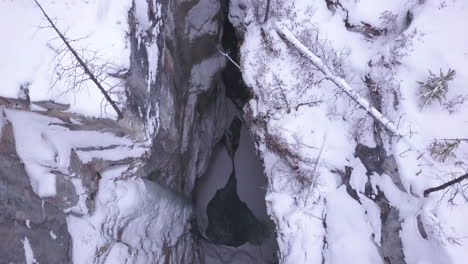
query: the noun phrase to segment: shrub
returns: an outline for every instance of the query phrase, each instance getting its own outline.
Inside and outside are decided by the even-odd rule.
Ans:
[[[440,69],[440,73],[438,76],[429,70],[429,75],[426,81],[417,81],[420,87],[420,91],[421,107],[422,108],[436,100],[442,105],[446,100],[446,95],[448,91],[448,82],[454,79],[456,74],[455,70],[449,69],[445,75]]]
[[[440,140],[442,141],[434,140],[432,143],[429,148],[432,157],[442,162],[445,162],[448,158],[452,157],[456,157],[454,153],[459,146],[462,140],[460,139],[453,139],[448,140]]]

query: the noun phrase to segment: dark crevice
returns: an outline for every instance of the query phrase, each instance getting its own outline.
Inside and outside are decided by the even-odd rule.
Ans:
[[[252,179],[252,185],[257,184],[255,178],[265,177],[261,171],[248,169],[237,171],[238,165],[246,162],[239,154],[243,153],[242,144],[253,144],[253,141],[246,141],[241,132],[244,125],[243,121],[239,116],[234,116],[229,127],[225,131],[224,135],[217,145],[218,149],[223,149],[227,157],[224,164],[217,163],[216,155],[220,155],[220,151],[215,151],[212,166],[220,166],[226,168],[222,174],[211,175],[210,169],[202,178],[210,177],[212,181],[227,176],[223,174],[230,172],[225,184],[214,193],[207,203],[206,208],[197,208],[199,214],[206,214],[206,220],[196,218],[196,234],[201,240],[201,244],[219,245],[232,247],[231,254],[258,254],[260,253],[241,247],[247,244],[253,245],[257,248],[263,247],[260,252],[270,252],[261,257],[256,256],[246,263],[277,263],[276,254],[277,248],[272,221],[268,218],[258,218],[259,213],[266,216],[266,212],[259,212],[256,203],[264,203],[262,194],[252,194],[262,201],[247,200],[244,191],[244,198],[240,197],[240,192],[246,182],[246,177]],[[198,183],[196,193],[194,197],[196,205],[200,203],[197,199],[207,199],[200,196],[206,196],[205,192],[213,192],[212,182],[208,184]],[[209,258],[200,263],[231,263],[219,258],[220,262],[213,262]],[[200,255],[208,254],[202,249]],[[243,185],[238,179],[243,179]],[[202,221],[206,221],[204,228]],[[256,155],[254,152],[249,155]]]
[[[247,242],[258,244],[262,242],[267,233],[266,225],[260,222],[251,211],[245,202],[241,201],[237,189],[237,183],[235,165],[235,155],[240,143],[242,121],[236,116],[231,123],[230,127],[226,131],[222,140],[223,144],[226,149],[231,161],[233,168],[228,181],[224,187],[218,190],[213,198],[209,203],[207,208],[208,224],[206,235],[213,243],[237,247]]]
[[[218,77],[221,88],[215,96],[223,96],[227,115],[220,115],[219,118],[230,118],[225,127],[223,136],[214,147],[212,156],[206,172],[197,179],[193,196],[196,214],[193,224],[193,233],[199,244],[198,253],[200,263],[277,263],[276,253],[278,248],[275,238],[273,223],[266,212],[265,189],[267,181],[260,161],[255,152],[254,144],[249,135],[244,123],[242,109],[251,96],[250,90],[243,81],[241,71],[236,64],[240,65],[239,48],[242,40],[228,19],[229,9],[229,0],[220,0],[222,17],[220,21],[223,29],[223,34],[218,45],[235,63],[226,58],[226,65]]]
[[[241,71],[235,64],[227,60],[227,64],[222,73],[222,79],[225,85],[226,91],[226,96],[232,100],[238,109],[242,110],[243,107],[247,101],[252,97],[249,88],[245,84],[243,80]],[[224,15],[223,28],[222,47],[224,50],[237,65],[240,65],[239,50],[240,42],[235,29],[228,19],[229,9],[229,1],[226,0],[221,2]]]
[[[366,174],[368,178],[365,187],[365,191],[364,195],[371,200],[375,202],[380,209],[381,227],[381,253],[385,263],[398,264],[406,264],[403,249],[403,245],[399,234],[401,230],[402,222],[397,208],[390,205],[390,203],[385,194],[378,186],[374,189],[371,184],[370,176],[375,174],[379,175],[388,174],[394,183],[400,190],[404,191],[398,174],[396,162],[392,156],[387,156],[385,150],[381,144],[373,148],[358,143],[354,154],[360,159],[367,171]]]
[[[207,212],[209,222],[206,232],[207,237],[215,244],[237,247],[249,242],[253,244],[260,244],[267,234],[267,229],[266,225],[259,221],[245,203],[241,201],[237,192],[237,183],[235,170],[233,170],[228,182],[225,187],[217,191],[215,195],[208,205]]]
[[[360,159],[367,171],[366,174],[368,176],[372,175],[374,172],[380,175],[384,173],[383,164],[385,157],[385,153],[383,149],[375,147],[376,148],[371,148],[362,144],[358,144],[355,150],[356,156]]]

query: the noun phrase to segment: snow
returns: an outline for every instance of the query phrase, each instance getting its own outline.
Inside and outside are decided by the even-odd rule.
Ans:
[[[332,82],[351,98],[380,124],[392,133],[392,135],[407,144],[410,150],[415,152],[431,165],[435,163],[431,157],[426,152],[422,151],[414,145],[411,139],[404,133],[391,121],[371,105],[370,101],[364,98],[349,85],[347,81],[339,77],[335,74],[333,74],[329,67],[316,55],[312,52],[299,41],[288,29],[281,25],[276,25],[278,33],[282,35],[297,49],[312,62],[325,77]]]
[[[127,158],[135,158],[140,157],[146,153],[147,149],[143,143],[138,144],[130,138],[124,137],[119,137],[111,133],[107,132],[80,130],[75,131],[67,128],[65,122],[57,118],[50,117],[37,113],[7,109],[5,112],[8,119],[12,123],[16,147],[19,156],[24,163],[29,176],[32,187],[35,193],[40,197],[51,197],[56,195],[56,176],[52,171],[57,170],[67,174],[72,150],[77,150],[76,152],[83,163],[88,163],[95,159],[116,160]],[[75,179],[72,181],[78,194],[82,194],[86,191],[82,186],[80,179]],[[78,207],[80,211],[85,209],[85,201],[81,199]]]
[[[131,1],[134,5],[135,25],[135,33],[139,46],[143,44],[146,48],[148,65],[147,80],[147,90],[148,94],[151,94],[151,89],[156,83],[156,79],[158,72],[158,65],[161,57],[157,40],[164,22],[162,19],[162,5],[157,1]],[[157,133],[159,121],[159,106],[156,102],[155,109],[148,107],[146,113],[140,112],[141,117],[146,117],[145,132],[149,139]]]
[[[24,248],[24,252],[26,264],[38,264],[38,263],[34,257],[34,253],[32,249],[28,238],[26,236],[22,241]]]
[[[322,224],[323,218],[321,206],[317,206],[308,210],[302,210],[296,207],[294,201],[290,195],[286,193],[274,192],[269,192],[266,198],[269,211],[277,227],[277,240],[280,250],[279,254],[281,263],[316,263],[321,261],[322,257],[322,250],[324,245],[323,236],[325,231]]]
[[[75,179],[70,179],[70,180],[73,185],[75,189],[75,191],[78,196],[78,201],[75,206],[74,206],[63,211],[67,212],[65,213],[72,212],[88,212],[88,209],[86,204],[87,192],[86,188],[83,185],[82,179],[78,179],[74,178]]]
[[[467,225],[468,207],[463,197],[457,196],[451,201],[441,192],[423,198],[424,190],[465,173],[468,147],[464,141],[445,164],[431,159],[427,150],[435,138],[467,138],[467,104],[460,104],[453,113],[437,102],[420,109],[417,82],[425,80],[429,70],[435,73],[453,68],[458,74],[449,84],[448,99],[466,98],[468,39],[466,32],[468,3],[461,0],[392,1],[376,0],[340,0],[343,10],[329,11],[325,1],[275,1],[269,22],[259,25],[253,10],[254,1],[239,0],[230,2],[231,12],[229,20],[246,32],[241,49],[241,66],[244,79],[255,95],[246,107],[257,149],[263,161],[268,183],[265,196],[268,213],[276,224],[281,263],[382,263],[383,224],[380,205],[366,196],[366,184],[370,183],[374,192],[381,191],[391,207],[397,210],[401,229],[396,237],[401,238],[406,264],[464,263],[468,257]],[[67,222],[73,241],[73,263],[157,263],[164,254],[164,248],[171,246],[176,255],[191,248],[184,242],[192,212],[188,201],[155,183],[133,176],[128,165],[116,166],[103,172],[96,198],[95,212],[87,211],[84,181],[69,173],[70,158],[74,150],[83,164],[99,160],[114,161],[142,158],[148,150],[148,146],[131,137],[122,137],[108,131],[74,130],[67,128],[68,121],[48,116],[45,108],[33,103],[30,111],[1,109],[0,128],[8,121],[12,123],[18,155],[24,163],[34,192],[43,199],[58,195],[56,170],[69,176],[79,198],[78,203],[64,211],[83,215],[68,215]],[[12,98],[24,97],[19,88],[29,86],[31,102],[53,100],[70,106],[69,112],[96,117],[115,117],[115,113],[101,107],[102,95],[90,82],[79,92],[66,94],[63,81],[51,88],[53,47],[60,44],[52,30],[37,28],[47,24],[32,0],[0,1],[0,30],[6,38],[0,45],[2,86],[0,96]],[[120,69],[129,68],[128,30],[128,13],[133,1],[127,0],[42,0],[43,6],[69,38],[89,37],[72,44],[96,52]],[[155,82],[160,54],[156,40],[162,26],[162,5],[156,1],[134,1],[138,38],[148,49],[148,91]],[[376,119],[407,142],[386,135],[383,139],[385,148],[395,159],[402,188],[388,173],[368,175],[366,169],[354,153],[357,142],[376,147],[372,119]],[[188,14],[184,30],[190,41],[197,39],[202,26],[214,35],[220,26],[210,17],[203,16],[209,7],[217,10],[220,5],[200,5]],[[202,194],[197,202],[203,207],[225,181],[215,175],[230,171],[228,153],[215,149],[214,167],[209,170],[210,179],[201,179],[200,183],[219,187]],[[199,87],[205,87],[209,79],[198,78],[205,71],[214,71],[206,65],[222,66],[224,56],[218,54],[192,68],[192,78]],[[352,25],[361,26],[367,23],[376,28],[391,30],[388,35],[372,38],[346,28],[344,19],[347,15]],[[321,79],[323,75],[306,76],[314,69],[276,33],[279,26],[280,32],[313,61],[334,83]],[[362,79],[368,74],[378,83],[377,88],[383,99],[381,110],[371,108],[368,88]],[[307,159],[303,161],[291,160],[266,142],[265,136],[271,136],[286,144],[289,150]],[[337,172],[346,166],[353,167],[349,184],[357,193],[359,201],[350,196]],[[326,64],[326,55],[334,52],[341,54],[343,75],[339,75],[336,68]],[[22,240],[26,264],[37,263],[29,239]],[[260,182],[239,190],[241,199],[252,200],[256,189]],[[307,174],[310,185],[306,185],[296,178],[299,171]],[[149,135],[156,133],[157,116],[148,125]],[[85,120],[69,117],[70,123],[86,127]],[[253,166],[248,158],[246,166],[235,167],[240,174]],[[357,107],[353,99],[373,114],[373,118]],[[241,146],[238,159],[245,159],[244,152],[253,153]],[[254,213],[264,210],[263,205],[254,204]],[[316,47],[323,48],[324,54],[311,54]],[[386,20],[384,14],[395,15],[395,22]],[[318,101],[314,106],[298,106],[311,101]],[[248,179],[240,177],[239,184],[244,186]],[[48,233],[53,240],[57,237],[51,229]],[[428,238],[422,236],[420,228],[424,228]],[[313,32],[310,39],[305,38],[307,32]],[[220,248],[221,256],[228,251]]]
[[[367,175],[366,174],[366,170],[364,166],[361,161],[357,158],[355,158],[350,164],[353,169],[351,173],[350,182],[350,186],[354,189],[359,193],[364,193],[365,191],[365,185],[368,179]]]
[[[137,33],[140,44],[142,41],[147,47],[148,57],[148,61],[149,65],[148,68],[149,72],[148,77],[148,93],[150,89],[150,85],[155,83],[158,70],[159,54],[159,49],[155,40],[145,41],[144,36],[148,34],[154,36],[158,36],[160,29],[162,25],[161,16],[161,4],[154,2],[151,7],[154,9],[154,17],[150,16],[149,8],[150,8],[149,3],[144,1],[135,1],[135,14],[137,22]],[[156,20],[155,22],[152,20]]]
[[[362,206],[365,210],[367,216],[367,220],[369,223],[372,229],[372,233],[374,237],[374,241],[377,246],[381,246],[382,240],[382,234],[381,211],[379,207],[371,200],[365,196],[361,194],[359,194],[359,198],[362,204]]]
[[[57,235],[51,230],[49,232],[50,237],[54,240],[57,239]]]
[[[430,263],[438,264],[447,263],[460,263],[458,262],[452,262],[450,257],[446,252],[442,244],[440,244],[436,241],[432,240],[425,240],[419,235],[415,217],[409,217],[411,218],[406,218],[402,226],[401,236],[403,244],[405,245],[404,249],[405,257],[408,263],[423,263],[421,264]]]
[[[80,217],[70,215],[67,219],[69,231],[73,239],[73,263],[89,263],[94,261],[101,251],[106,254],[102,259],[103,263],[160,263],[156,261],[163,255],[165,246],[174,248],[172,254],[177,254],[176,247],[182,234],[188,231],[188,224],[191,214],[191,209],[189,203],[155,183],[143,179],[115,180],[122,171],[116,170],[110,170],[103,174],[96,200],[96,210],[92,215]]]
[[[343,186],[327,196],[326,204],[327,206],[326,212],[327,234],[327,248],[324,253],[326,263],[348,264],[351,259],[353,263],[373,264],[384,263],[375,245],[371,236],[373,231],[369,223],[366,219],[365,210],[360,206],[358,202],[351,199],[346,192],[346,188]]]
[[[84,89],[75,93],[65,93],[61,80],[51,89],[51,81],[54,77],[52,72],[53,58],[54,54],[50,47],[56,47],[61,44],[56,38],[55,33],[49,28],[40,28],[47,25],[40,11],[35,5],[34,1],[24,0],[16,1],[0,1],[0,31],[9,39],[0,43],[0,74],[2,78],[2,87],[0,91],[0,96],[18,98],[20,86],[28,83],[31,101],[51,100],[71,105],[69,111],[76,112],[91,116],[116,116],[113,112],[102,113],[101,103],[103,96],[93,83],[87,82]],[[128,28],[127,17],[127,12],[131,6],[131,0],[101,0],[91,1],[75,0],[53,1],[39,1],[51,18],[55,20],[59,28],[71,39],[82,38],[89,35],[89,37],[72,43],[77,49],[85,47],[91,51],[98,51],[103,61],[113,62],[117,68],[128,68],[129,51],[126,45],[125,35]]]
[[[231,18],[246,34],[241,49],[241,64],[244,81],[253,89],[254,97],[246,107],[247,115],[253,119],[251,130],[258,139],[257,148],[265,164],[265,172],[270,180],[267,195],[268,209],[277,226],[279,247],[283,263],[321,263],[324,239],[327,243],[323,263],[382,263],[382,220],[380,205],[366,196],[366,184],[370,183],[374,192],[381,191],[398,213],[403,228],[397,237],[401,238],[406,263],[464,263],[468,251],[465,237],[468,229],[462,222],[468,215],[468,206],[461,196],[454,199],[456,209],[451,207],[447,196],[442,197],[443,192],[433,193],[427,198],[423,197],[423,191],[465,173],[467,144],[463,142],[445,164],[434,160],[427,149],[434,139],[449,138],[466,138],[467,103],[458,106],[452,113],[436,102],[420,110],[417,81],[424,81],[430,70],[438,75],[440,69],[445,73],[450,68],[457,70],[455,80],[449,82],[448,99],[466,97],[467,74],[464,70],[468,57],[468,40],[465,31],[467,5],[466,1],[420,1],[340,0],[342,7],[347,10],[347,14],[339,7],[333,12],[326,7],[326,1],[301,1],[274,4],[269,21],[261,25],[250,20],[248,11],[243,13],[241,9],[235,9]],[[383,146],[395,160],[398,171],[392,172],[392,177],[386,174],[369,176],[360,160],[354,156],[357,142],[374,148],[377,144],[372,121],[376,119],[405,140],[400,140],[388,134],[383,136]],[[288,148],[303,157],[320,160],[316,183],[309,192],[290,188],[294,173],[285,164],[286,157],[273,151],[263,137],[272,134],[288,143]],[[342,62],[344,75],[330,78],[337,86],[328,81],[310,85],[318,76],[307,79],[304,69],[317,70],[299,58],[296,50],[289,45],[289,41],[320,68],[326,68],[325,75],[336,75],[332,66],[323,67],[324,55],[312,56],[309,51],[321,44],[328,55],[334,50],[347,52]],[[348,14],[349,23],[361,27],[365,22],[376,28],[387,29],[389,33],[379,37],[369,38],[354,30],[347,30],[344,21]],[[369,89],[364,81],[366,74],[374,80],[382,100],[381,115],[369,107]],[[359,202],[347,194],[339,176],[330,171],[343,170],[346,165],[353,168],[349,184],[357,193]],[[320,98],[323,102],[311,107],[294,108],[293,104]],[[315,218],[308,218],[306,212],[311,210],[326,216],[326,228]],[[369,111],[373,112],[371,117],[338,89],[338,85]],[[429,237],[424,239],[418,231],[418,216]],[[299,162],[297,170],[307,172],[311,166]],[[317,237],[316,241],[303,240],[304,236]],[[317,31],[310,40],[305,37],[308,33]],[[389,15],[395,15],[395,21],[388,21]],[[277,28],[285,39],[279,37],[275,32]],[[283,86],[279,89],[275,76]],[[256,122],[266,123],[262,128]]]
[[[324,227],[325,215],[325,199],[326,193],[333,189],[338,182],[335,175],[328,170],[342,167],[351,158],[355,145],[349,143],[349,125],[338,118],[330,119],[331,111],[341,113],[341,106],[348,104],[332,95],[335,89],[332,85],[314,86],[303,92],[304,84],[301,76],[297,76],[294,59],[290,57],[287,47],[281,39],[274,35],[274,31],[266,29],[273,39],[271,49],[275,49],[287,56],[273,56],[266,53],[260,30],[254,25],[250,25],[247,29],[244,43],[242,47],[242,59],[241,63],[244,80],[254,91],[259,96],[249,102],[253,118],[261,118],[268,115],[266,132],[278,136],[290,144],[303,157],[308,157],[312,159],[321,155],[321,161],[316,171],[316,175],[320,175],[319,179],[312,179],[316,183],[304,191],[298,191],[290,186],[295,186],[293,176],[287,174],[288,169],[281,165],[281,158],[269,150],[267,146],[260,144],[258,148],[265,164],[265,172],[269,178],[269,187],[266,198],[268,210],[277,227],[277,239],[280,250],[280,263],[321,263],[324,245],[324,237],[327,231]],[[283,89],[287,92],[286,97],[291,105],[301,100],[306,103],[309,97],[321,98],[325,103],[329,100],[336,103],[337,109],[331,109],[323,104],[313,107],[301,107],[296,110],[293,105],[290,114],[281,108],[285,101],[279,101],[271,105],[270,101],[275,100],[274,93],[274,79],[270,73],[276,73],[276,77],[280,79],[284,85]],[[330,29],[337,26],[332,21],[327,24],[332,18],[329,14],[316,12],[317,16],[324,19],[323,27]],[[307,18],[318,19],[315,15],[312,17],[299,12],[303,19]],[[265,65],[261,64],[265,57],[268,61]],[[288,24],[289,20],[285,19],[281,22]],[[296,1],[298,6],[305,2]],[[332,34],[333,30],[322,31]],[[259,83],[268,84],[259,87]],[[363,50],[360,46],[357,50]],[[300,31],[295,27],[296,32]]]
[[[383,12],[391,12],[394,14],[398,14],[408,9],[409,6],[416,1],[396,0],[390,2],[383,0],[359,0],[361,1],[348,0],[340,1],[340,2],[350,15],[350,22],[355,25],[359,25],[363,22],[369,23],[374,25],[378,25],[382,22],[381,20]]]
[[[402,102],[404,106],[403,110],[407,113],[406,119],[411,120],[412,126],[426,137],[431,138],[449,138],[464,137],[466,122],[458,122],[468,111],[466,104],[462,105],[460,110],[452,115],[436,103],[420,111],[416,108],[418,104],[418,85],[415,81],[424,81],[428,74],[428,69],[437,74],[441,69],[444,73],[450,68],[456,69],[457,73],[454,81],[450,82],[448,98],[463,94],[465,84],[468,80],[468,75],[464,70],[468,56],[468,50],[466,46],[468,38],[465,34],[456,34],[456,32],[463,32],[466,22],[464,15],[468,7],[464,1],[446,1],[446,7],[440,8],[438,1],[427,1],[414,22],[414,27],[408,29],[408,31],[415,29],[419,32],[420,37],[413,41],[412,51],[408,56],[403,58],[401,67],[397,77],[401,80]],[[446,129],[433,129],[433,124],[437,124]]]
[[[405,113],[405,121],[415,132],[421,146],[428,146],[435,138],[466,138],[466,124],[465,119],[467,112],[466,104],[460,105],[458,112],[450,113],[436,102],[423,109],[419,109],[418,86],[417,81],[424,81],[428,74],[428,69],[437,74],[441,69],[444,73],[450,68],[456,69],[457,73],[455,79],[449,83],[448,99],[465,95],[465,85],[468,79],[467,72],[461,69],[466,68],[468,39],[466,34],[459,34],[465,30],[467,4],[463,1],[428,1],[418,9],[411,27],[407,31],[416,30],[420,34],[412,42],[411,51],[408,56],[402,58],[402,66],[398,69],[396,79],[401,80],[402,106],[399,114]],[[419,249],[408,249],[408,260],[412,262],[429,263],[450,263],[446,258],[451,259],[453,263],[462,263],[466,258],[466,239],[456,239],[460,244],[446,241],[452,237],[463,238],[467,233],[467,227],[458,223],[467,216],[467,209],[464,201],[453,207],[448,203],[448,197],[441,197],[441,193],[433,193],[425,202],[423,214],[423,220],[426,228],[440,230],[433,232],[432,241],[423,241],[412,235],[411,231],[414,226],[414,218],[405,222],[405,228],[402,233],[409,246],[421,245]],[[408,155],[404,158],[397,158],[402,175],[402,179],[419,194],[426,188],[435,186],[451,179],[451,174],[460,175],[464,173],[463,169],[452,165],[456,161],[465,161],[466,145],[462,143],[457,150],[455,160],[442,164],[437,171],[426,170],[423,166],[422,175],[417,177],[411,176],[421,170],[410,160],[416,160],[414,156]],[[419,254],[414,254],[415,250],[434,253],[426,256]],[[405,149],[401,147],[394,150],[401,152]]]

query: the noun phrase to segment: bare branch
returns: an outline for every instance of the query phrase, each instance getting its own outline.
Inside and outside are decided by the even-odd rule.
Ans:
[[[229,61],[230,61],[238,68],[241,73],[242,71],[242,70],[239,64],[234,61],[229,55],[228,53],[225,53],[218,49],[218,52],[229,59]]]
[[[464,174],[466,175],[461,176],[443,184],[439,186],[427,189],[424,192],[424,197],[427,197],[430,193],[435,192],[446,189],[447,188],[460,182],[466,179],[468,179],[468,174]]]

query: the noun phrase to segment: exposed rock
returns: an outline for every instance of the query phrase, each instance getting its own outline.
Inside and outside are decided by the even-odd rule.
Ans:
[[[366,184],[366,190],[365,195],[376,203],[380,207],[382,225],[381,232],[381,249],[384,260],[388,263],[395,264],[402,264],[406,263],[404,254],[402,241],[400,235],[403,220],[401,219],[397,208],[391,205],[384,193],[377,187],[376,193],[372,188],[369,181]],[[372,148],[359,144],[356,147],[356,155],[361,161],[367,170],[367,177],[376,172],[379,176],[385,173],[389,174],[395,185],[401,190],[405,190],[401,183],[396,164],[392,156],[386,156],[385,151],[381,145]]]
[[[145,176],[176,191],[189,196],[193,188],[195,180],[206,168],[213,147],[221,136],[226,125],[224,117],[224,87],[220,78],[226,59],[218,52],[223,32],[222,26],[223,16],[219,1],[164,1],[161,5],[161,17],[155,17],[157,7],[148,2],[148,17],[152,24],[157,23],[160,33],[155,39],[153,29],[139,29],[135,7],[129,11],[131,55],[130,75],[127,79],[129,104],[129,111],[148,128],[156,120],[157,133],[153,133],[152,148],[150,160],[139,175]],[[159,49],[157,61],[151,61],[154,57],[148,56]],[[157,64],[158,74],[152,72],[151,64]]]
[[[31,188],[30,182],[22,161],[17,154],[12,126],[7,120],[0,128],[0,216],[0,254],[2,263],[25,263],[25,254],[23,244],[26,238],[29,242],[36,260],[40,263],[45,263],[58,264],[71,262],[71,240],[67,229],[66,216],[62,210],[38,197]],[[67,194],[73,195],[74,191]]]

